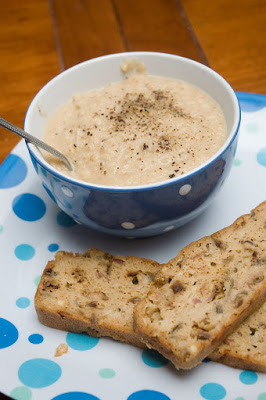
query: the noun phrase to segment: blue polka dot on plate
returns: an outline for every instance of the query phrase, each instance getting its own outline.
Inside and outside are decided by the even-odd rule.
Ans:
[[[57,216],[57,222],[60,226],[67,227],[72,227],[76,225],[76,222],[65,213],[62,210]]]
[[[9,321],[3,318],[0,318],[0,349],[2,349],[10,346],[14,344],[17,340],[19,335],[18,332],[17,328]]]
[[[99,398],[93,395],[83,392],[68,392],[59,395],[51,399],[54,400],[100,400]]]
[[[256,94],[241,92],[236,92],[237,96],[240,103],[241,109],[242,111],[247,112],[254,112],[258,111],[263,108],[266,107],[266,96],[264,95]]]
[[[244,384],[249,385],[255,384],[258,378],[258,377],[256,373],[252,371],[242,371],[239,376],[240,381]]]
[[[156,351],[151,349],[144,349],[142,353],[142,359],[145,364],[153,368],[158,368],[163,366],[167,364],[169,361]]]
[[[39,284],[41,279],[41,275],[38,275],[38,276],[34,278],[34,283],[37,287]]]
[[[34,344],[38,344],[42,343],[44,339],[42,335],[38,334],[33,334],[29,336],[28,339],[30,343]]]
[[[258,122],[250,122],[246,125],[246,129],[248,133],[257,133],[259,131],[259,127],[257,123]]]
[[[242,165],[242,160],[241,160],[237,158],[235,158],[233,164],[234,166],[238,166],[237,167]]]
[[[2,164],[0,170],[0,187],[1,189],[5,189],[13,187],[18,185],[22,182],[23,182],[26,177],[27,173],[27,167],[23,159],[16,155],[12,154],[10,154],[5,160]]]
[[[99,371],[99,375],[103,378],[108,379],[114,378],[115,376],[115,371],[112,369],[108,368],[104,368]]]
[[[13,200],[12,207],[15,214],[21,219],[27,221],[35,221],[40,219],[44,216],[46,211],[46,207],[44,201],[39,197],[33,194],[29,193],[24,193],[19,195]]]
[[[209,400],[221,400],[226,396],[226,392],[225,388],[221,385],[216,383],[207,383],[200,388],[200,394],[204,399]]]
[[[88,336],[90,335],[84,334],[78,334],[69,332],[68,334],[67,332],[66,340],[68,345],[75,350],[82,351],[90,350],[91,349],[97,345],[99,341],[99,338],[93,337]]]
[[[264,167],[266,167],[266,147],[261,149],[260,149],[257,154],[257,162]]]
[[[28,388],[24,386],[14,388],[10,393],[10,397],[11,395],[12,399],[19,400],[30,400],[32,397],[32,393],[31,389]]]
[[[32,259],[34,257],[35,253],[35,248],[28,244],[19,244],[15,249],[15,254],[18,259],[23,261]]]
[[[130,395],[127,399],[128,400],[170,400],[170,398],[164,394],[160,392],[152,390],[140,390],[142,391],[135,392]]]
[[[21,297],[17,299],[16,302],[17,307],[21,308],[25,308],[29,307],[30,303],[30,300],[28,298],[24,297]]]
[[[48,250],[51,252],[54,252],[58,250],[59,249],[59,245],[55,243],[53,243],[48,246]]]
[[[18,376],[21,382],[25,385],[32,388],[41,388],[49,386],[56,382],[60,377],[62,372],[60,366],[56,363],[48,359],[38,358],[36,359],[31,359],[23,363],[19,368],[18,372]]]

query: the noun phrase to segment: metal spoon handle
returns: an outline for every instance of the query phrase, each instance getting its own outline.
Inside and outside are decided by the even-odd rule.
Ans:
[[[63,161],[69,170],[73,170],[73,167],[69,160],[60,152],[55,149],[44,142],[35,137],[28,133],[1,117],[0,118],[0,126],[23,138],[27,141],[41,148],[54,155]]]

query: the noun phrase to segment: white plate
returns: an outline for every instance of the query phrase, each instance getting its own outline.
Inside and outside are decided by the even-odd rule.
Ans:
[[[242,214],[247,212],[266,199],[266,96],[238,93],[242,108],[242,118],[239,142],[234,166],[218,197],[204,214],[184,227],[159,237],[134,240],[121,239],[100,234],[73,223],[58,209],[41,186],[38,178],[31,164],[24,142],[20,142],[0,168],[0,191],[1,195],[0,228],[1,261],[0,266],[1,285],[0,294],[0,391],[16,399],[23,400],[35,399],[40,400],[58,399],[63,400],[192,400],[196,399],[219,400],[266,400],[266,375],[238,370],[212,362],[205,362],[190,371],[177,371],[162,358],[158,358],[150,351],[145,351],[105,338],[96,340],[84,335],[72,335],[43,326],[38,322],[34,308],[34,296],[38,280],[48,260],[52,259],[57,248],[75,252],[83,252],[90,247],[97,247],[115,254],[127,255],[132,254],[155,259],[160,262],[165,262],[175,256],[179,250],[190,242],[230,224]],[[59,357],[54,356],[57,345],[68,342],[69,352]]]

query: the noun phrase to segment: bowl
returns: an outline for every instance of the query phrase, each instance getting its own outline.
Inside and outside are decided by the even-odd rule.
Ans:
[[[58,171],[46,162],[40,151],[32,143],[27,145],[33,165],[44,187],[49,195],[60,208],[77,222],[95,230],[109,234],[131,238],[152,236],[164,233],[181,226],[192,220],[205,210],[218,193],[231,168],[236,148],[240,121],[240,110],[237,98],[232,88],[221,76],[211,69],[195,61],[174,55],[151,52],[130,52],[109,55],[89,60],[75,66],[63,72],[54,78],[41,89],[30,104],[25,117],[24,129],[37,137],[41,138],[46,119],[56,110],[58,106],[66,102],[75,94],[106,86],[109,83],[123,80],[124,76],[120,69],[120,65],[127,59],[136,59],[144,63],[148,74],[184,80],[204,90],[220,105],[225,117],[228,133],[227,139],[223,145],[208,161],[184,175],[161,182],[139,186],[121,187],[106,186],[88,183],[70,177]]]

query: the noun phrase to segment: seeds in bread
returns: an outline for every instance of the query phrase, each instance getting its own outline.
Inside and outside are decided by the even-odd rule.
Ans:
[[[45,325],[55,328],[78,333],[85,332],[93,336],[110,336],[115,339],[129,343],[139,347],[145,347],[133,330],[133,306],[148,293],[149,287],[160,267],[155,261],[142,258],[132,257],[114,256],[98,249],[90,249],[83,255],[64,252],[58,252],[54,261],[50,261],[46,267],[41,278],[35,297],[35,306],[39,320]]]
[[[171,360],[177,368],[189,369],[200,363],[202,359],[209,355],[221,342],[239,326],[241,322],[262,305],[266,297],[266,281],[265,277],[266,257],[266,201],[249,214],[241,217],[230,226],[212,235],[201,239],[189,245],[159,271],[146,298],[137,304],[134,311],[135,329],[147,345],[155,349]]]
[[[245,320],[234,333],[229,336],[209,357],[212,360],[237,368],[246,369],[261,372],[266,372],[266,302],[262,306]]]

